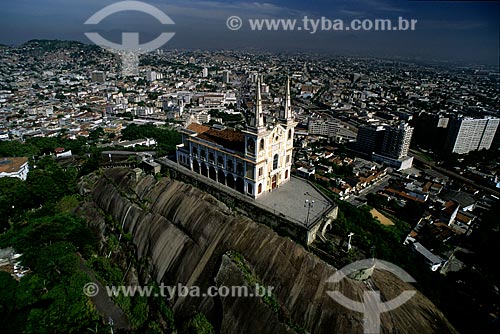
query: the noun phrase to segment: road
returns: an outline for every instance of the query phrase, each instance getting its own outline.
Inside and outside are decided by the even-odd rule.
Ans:
[[[391,175],[387,174],[380,179],[374,183],[363,189],[359,191],[359,195],[353,195],[355,194],[350,195],[348,199],[344,200],[347,202],[357,207],[361,206],[365,204],[366,196],[367,194],[371,193],[375,193],[383,189],[389,184],[390,176]]]
[[[107,322],[108,318],[113,320],[113,327],[116,329],[121,329],[130,330],[131,326],[129,320],[125,314],[114,302],[107,294],[107,290],[105,288],[90,269],[86,265],[84,260],[79,254],[80,261],[79,265],[80,269],[86,273],[91,279],[97,288],[97,293],[95,296],[91,296],[90,298],[98,311]]]
[[[496,191],[491,188],[477,184],[477,183],[459,174],[444,168],[438,166],[433,162],[426,160],[419,156],[419,152],[414,150],[409,150],[413,155],[415,160],[425,165],[426,165],[439,172],[450,177],[452,177],[482,190],[496,196],[500,196],[500,192]]]

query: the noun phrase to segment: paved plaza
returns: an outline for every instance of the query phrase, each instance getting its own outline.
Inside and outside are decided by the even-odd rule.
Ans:
[[[314,201],[309,213],[309,225],[323,215],[326,210],[333,205],[328,200],[328,199],[319,192],[312,186],[302,179],[292,177],[289,182],[285,183],[278,188],[260,197],[256,201],[260,204],[269,208],[277,214],[282,214],[305,225],[308,209],[305,205],[305,200]]]

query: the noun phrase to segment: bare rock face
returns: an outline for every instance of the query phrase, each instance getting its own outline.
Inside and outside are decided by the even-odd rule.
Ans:
[[[327,279],[337,270],[288,238],[280,236],[268,227],[232,213],[230,209],[207,194],[189,185],[165,178],[157,180],[151,176],[144,176],[137,179],[131,169],[108,169],[99,177],[95,176],[80,188],[91,194],[92,205],[111,215],[127,232],[132,234],[138,258],[146,258],[151,265],[150,274],[158,282],[173,286],[181,283],[186,286],[199,286],[203,292],[213,285],[223,286],[260,284],[274,287],[271,298],[197,297],[177,297],[172,304],[177,317],[188,316],[197,311],[203,312],[221,333],[363,333],[363,314],[346,309],[328,296],[327,291],[340,290],[346,297],[362,302],[367,283],[346,278],[338,283],[327,283]],[[417,293],[411,300],[395,310],[381,314],[381,333],[457,333],[440,311],[422,294]],[[376,270],[368,281],[370,285],[380,290],[382,301],[391,300],[405,290],[415,290],[412,286],[403,282],[387,271]]]
[[[261,297],[251,297],[243,298],[230,295],[220,297],[223,316],[220,332],[221,334],[244,333],[261,333],[294,334],[297,332],[290,327],[291,323],[285,325],[280,317],[279,310],[276,311],[271,309],[270,304],[266,304]],[[222,258],[222,263],[216,276],[215,281],[218,287],[244,286],[252,293],[256,294],[255,285],[249,283],[241,269],[226,253]],[[268,293],[260,294],[260,296],[265,295],[269,297]],[[264,286],[260,289],[267,289]]]

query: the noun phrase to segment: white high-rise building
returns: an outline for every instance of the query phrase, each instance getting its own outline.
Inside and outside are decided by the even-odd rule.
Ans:
[[[385,156],[395,159],[402,159],[407,157],[409,152],[410,144],[414,128],[405,123],[396,126],[386,127],[385,130],[381,148],[380,153]]]
[[[308,128],[309,134],[324,136],[329,137],[335,137],[339,130],[339,125],[336,121],[328,119],[310,119],[309,121]]]
[[[473,151],[490,148],[499,125],[500,119],[491,117],[486,117],[481,119],[467,118],[457,118],[451,119],[448,125],[449,130],[445,144],[445,148],[449,152],[461,154],[465,154]]]
[[[156,81],[157,79],[157,73],[155,71],[149,70],[148,70],[146,74],[146,77],[147,81],[152,82],[152,81]]]
[[[228,70],[224,70],[222,75],[222,79],[223,83],[230,83],[230,76],[231,72]]]
[[[208,77],[208,68],[204,67],[202,70],[202,77],[204,78]]]

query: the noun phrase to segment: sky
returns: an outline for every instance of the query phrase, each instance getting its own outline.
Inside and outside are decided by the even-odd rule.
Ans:
[[[0,0],[0,44],[17,45],[32,39],[54,39],[75,40],[87,43],[92,43],[83,33],[88,32],[97,32],[112,42],[120,42],[122,32],[139,32],[142,43],[153,40],[163,32],[175,32],[174,37],[164,45],[164,49],[235,50],[285,52],[309,52],[342,55],[409,58],[427,60],[446,60],[495,65],[499,65],[500,1],[444,1],[422,0],[300,0],[233,1],[223,0],[146,0],[145,2],[158,8],[174,21],[174,25],[163,25],[155,18],[145,13],[130,11],[112,14],[97,25],[84,25],[86,20],[101,9],[119,1],[101,0]],[[390,19],[395,21],[400,17],[417,20],[416,31],[318,31],[312,35],[309,31],[251,31],[248,19],[297,19],[300,26],[304,16],[313,19],[327,18],[331,20],[342,19],[348,25],[352,19]],[[237,32],[227,28],[226,22],[229,16],[239,16],[244,24]]]

